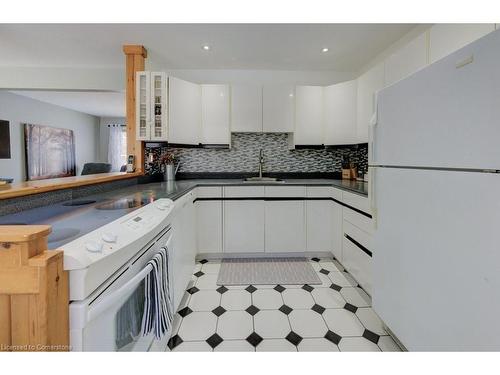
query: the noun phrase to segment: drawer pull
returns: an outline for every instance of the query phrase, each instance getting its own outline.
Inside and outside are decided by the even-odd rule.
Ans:
[[[369,256],[372,257],[372,252],[362,245],[357,241],[347,234],[344,234],[345,237],[351,242],[355,245],[361,250]]]

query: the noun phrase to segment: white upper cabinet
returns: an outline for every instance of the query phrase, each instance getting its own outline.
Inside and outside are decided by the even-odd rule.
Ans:
[[[295,87],[292,85],[265,85],[263,88],[263,132],[280,132],[291,133],[294,131],[295,99]]]
[[[228,85],[201,85],[201,110],[202,114],[201,141],[202,144],[230,144],[230,91]]]
[[[323,113],[323,87],[319,86],[297,86],[295,90],[295,120],[294,143],[296,145],[319,145],[323,144],[324,138]]]
[[[136,98],[136,120],[137,132],[136,136],[137,140],[144,140],[167,141],[167,77],[165,73],[161,72],[151,72],[143,71],[137,73]]]
[[[168,140],[170,143],[187,144],[196,144],[200,143],[201,125],[201,89],[200,85],[173,77],[169,77],[169,115]]]
[[[325,138],[324,143],[327,145],[337,145],[354,144],[358,143],[356,117],[357,119],[357,81],[353,80],[333,85],[324,88],[324,128]]]
[[[427,54],[427,33],[424,32],[387,58],[385,62],[385,85],[388,86],[398,81],[407,77],[426,66],[428,61]]]
[[[258,85],[231,85],[231,132],[262,132],[262,86]]]
[[[375,93],[384,87],[385,83],[384,63],[383,62],[376,65],[358,78],[357,105],[357,135],[358,143],[364,143],[368,142],[369,125],[375,110]]]
[[[495,24],[436,24],[430,28],[430,41],[429,50],[430,64],[442,58],[489,33],[495,30]]]

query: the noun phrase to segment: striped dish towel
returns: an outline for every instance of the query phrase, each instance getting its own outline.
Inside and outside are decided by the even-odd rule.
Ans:
[[[173,318],[173,304],[171,280],[169,266],[169,250],[163,246],[159,251],[148,263],[152,268],[145,279],[145,303],[141,329],[143,337],[154,331],[155,339],[161,339],[166,333],[170,332]]]

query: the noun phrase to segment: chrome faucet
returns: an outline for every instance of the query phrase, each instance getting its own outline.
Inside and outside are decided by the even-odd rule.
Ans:
[[[264,161],[263,151],[264,150],[260,149],[259,154],[259,178],[262,178],[263,165]]]

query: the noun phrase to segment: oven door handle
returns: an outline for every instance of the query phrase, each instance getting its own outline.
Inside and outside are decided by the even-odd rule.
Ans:
[[[90,307],[87,313],[87,323],[97,318],[104,312],[113,306],[119,301],[129,296],[148,274],[152,271],[153,267],[151,264],[147,264],[139,273],[126,283],[118,289],[107,296],[100,302],[94,306]],[[168,252],[171,247],[172,236],[170,236],[165,246]]]

